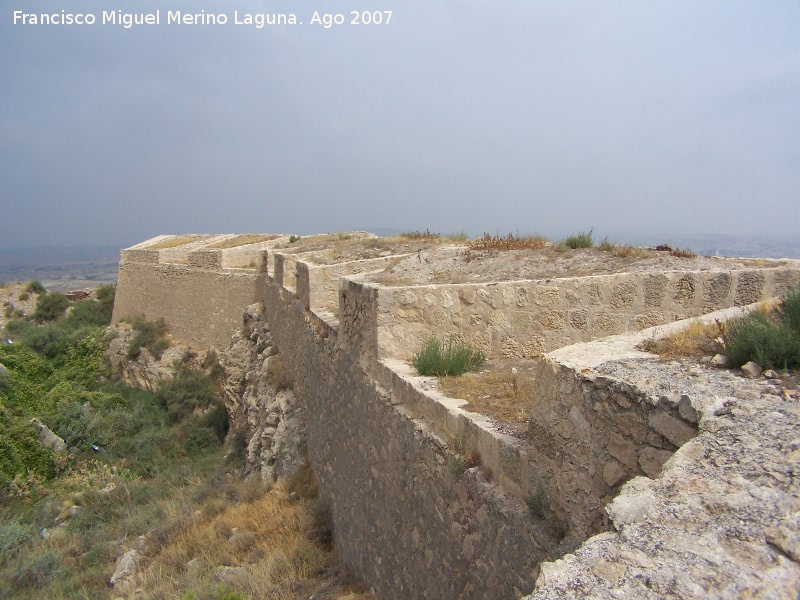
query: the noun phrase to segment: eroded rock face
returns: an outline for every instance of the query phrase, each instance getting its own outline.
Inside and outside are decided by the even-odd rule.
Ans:
[[[244,313],[244,328],[235,335],[229,348],[221,358],[226,375],[225,400],[230,416],[232,430],[243,432],[247,441],[245,474],[258,474],[262,479],[275,481],[296,471],[306,461],[306,421],[304,408],[291,389],[277,389],[269,380],[278,381],[278,387],[283,387],[289,383],[281,374],[280,360],[261,306],[257,304],[248,307]]]
[[[147,349],[142,348],[136,360],[129,359],[127,355],[131,340],[136,333],[131,329],[123,326],[113,326],[108,329],[108,335],[110,339],[107,352],[111,362],[112,372],[119,376],[127,384],[149,390],[154,390],[160,381],[174,376],[177,370],[176,364],[192,362],[195,366],[203,365],[206,356],[206,352],[192,353],[185,345],[174,345],[166,349],[159,358],[154,357]]]

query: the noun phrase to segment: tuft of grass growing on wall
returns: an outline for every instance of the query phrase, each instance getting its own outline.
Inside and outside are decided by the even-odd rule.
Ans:
[[[547,499],[544,490],[540,489],[537,493],[531,495],[526,498],[526,505],[531,515],[540,519],[544,518],[546,507],[547,509]]]
[[[428,339],[423,345],[420,351],[413,356],[412,364],[421,376],[458,376],[470,371],[479,369],[484,363],[486,359],[485,355],[479,350],[468,345],[448,339],[443,342],[434,336]]]
[[[590,248],[594,246],[593,232],[593,228],[587,231],[581,232],[566,238],[562,241],[563,246],[569,249]]]

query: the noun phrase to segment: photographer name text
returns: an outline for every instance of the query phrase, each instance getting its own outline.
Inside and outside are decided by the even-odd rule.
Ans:
[[[255,13],[235,11],[231,14],[226,12],[215,13],[206,11],[195,12],[160,10],[149,12],[127,12],[119,10],[79,13],[68,12],[64,10],[47,13],[29,13],[19,10],[13,10],[13,25],[18,26],[116,26],[128,29],[136,27],[165,25],[172,26],[224,26],[228,25],[247,26],[259,29],[269,26],[311,25],[329,29],[340,26],[386,26],[391,23],[393,10],[355,11],[332,13],[316,11],[302,18],[295,13]]]

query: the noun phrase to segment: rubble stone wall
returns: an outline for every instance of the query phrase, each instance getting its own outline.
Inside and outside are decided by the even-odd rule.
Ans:
[[[375,289],[346,286],[338,330],[306,309],[294,293],[268,281],[265,308],[271,332],[287,369],[295,377],[295,392],[306,402],[309,457],[324,496],[330,501],[336,547],[343,560],[382,597],[436,598],[511,598],[531,590],[541,561],[552,554],[557,542],[545,526],[532,518],[524,504],[487,479],[485,470],[459,463],[445,437],[432,430],[423,419],[413,419],[399,395],[382,387],[365,367],[364,349],[376,348],[375,340],[363,335],[367,323],[374,320]]]
[[[187,255],[187,264],[179,264],[159,262],[159,250],[122,250],[112,323],[141,315],[150,320],[165,319],[171,335],[180,341],[196,347],[225,349],[229,344],[232,335],[241,325],[243,308],[255,302],[263,301],[266,261],[262,255],[259,259],[259,269],[221,269],[221,250],[198,250]]]
[[[379,337],[381,358],[409,358],[431,334],[447,334],[471,344],[494,358],[531,358],[564,346],[612,335],[635,331],[705,314],[725,307],[746,305],[768,297],[784,294],[798,279],[797,269],[789,267],[743,270],[677,271],[653,273],[630,273],[545,280],[382,288],[380,294]]]

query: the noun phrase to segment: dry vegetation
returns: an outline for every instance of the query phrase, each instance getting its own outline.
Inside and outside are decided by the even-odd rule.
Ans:
[[[660,339],[654,339],[648,340],[642,344],[642,349],[666,358],[711,356],[723,352],[725,327],[723,323],[717,322],[710,324],[706,324],[699,321],[694,321],[680,331]]]
[[[166,543],[148,557],[140,574],[129,588],[146,590],[136,598],[181,598],[189,589],[195,599],[209,597],[221,587],[237,592],[243,597],[293,600],[300,597],[307,598],[323,587],[327,593],[314,597],[335,598],[367,598],[365,586],[340,571],[331,544],[331,535],[326,506],[316,496],[313,480],[301,473],[297,478],[286,480],[265,494],[264,485],[257,481],[244,482],[234,486],[242,496],[239,504],[227,505],[218,499],[207,501],[191,520],[187,521],[171,535]]]
[[[201,236],[188,235],[184,236],[178,236],[151,244],[145,248],[151,250],[154,249],[166,249],[180,246],[199,241],[208,236]]]
[[[210,249],[224,249],[237,247],[252,244],[270,241],[277,238],[277,235],[269,235],[248,234],[244,235],[240,235],[217,242],[206,247]]]
[[[527,422],[533,403],[533,377],[523,371],[513,372],[509,365],[489,367],[478,373],[469,373],[459,377],[445,377],[441,379],[441,391],[448,396],[465,400],[469,403],[464,409],[482,414],[501,422],[515,424]]]

